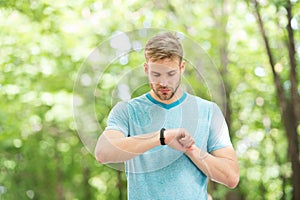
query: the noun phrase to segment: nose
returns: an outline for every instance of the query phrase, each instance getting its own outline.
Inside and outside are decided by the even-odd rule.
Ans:
[[[168,84],[167,85],[167,80],[165,79],[161,79],[159,82],[160,85],[163,86],[167,86]]]

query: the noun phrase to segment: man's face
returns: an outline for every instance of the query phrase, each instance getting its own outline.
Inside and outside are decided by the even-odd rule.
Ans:
[[[179,64],[179,60],[178,60],[162,59],[164,60],[160,60],[153,62],[149,61],[149,62],[145,64],[145,72],[147,73],[149,80],[151,89],[152,89],[155,94],[159,99],[164,101],[169,100],[176,95],[177,90],[180,85],[181,79],[181,75],[184,69],[184,62],[180,63]]]

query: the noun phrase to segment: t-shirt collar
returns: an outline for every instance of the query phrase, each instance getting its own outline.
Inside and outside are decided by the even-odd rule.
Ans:
[[[174,102],[170,104],[166,104],[158,101],[153,98],[150,94],[150,92],[146,94],[146,96],[151,102],[160,106],[166,109],[170,109],[178,105],[185,100],[187,96],[186,92],[183,92],[183,96],[182,94],[181,98]]]

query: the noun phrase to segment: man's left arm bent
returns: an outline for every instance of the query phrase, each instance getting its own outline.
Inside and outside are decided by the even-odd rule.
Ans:
[[[210,153],[208,153],[202,150],[195,145],[192,145],[186,152],[186,154],[192,161],[207,177],[216,182],[223,184],[232,189],[236,187],[239,181],[239,173],[238,160],[235,152],[232,146],[222,148],[215,150]]]

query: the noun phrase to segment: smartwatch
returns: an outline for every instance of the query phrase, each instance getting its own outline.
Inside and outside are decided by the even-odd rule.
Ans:
[[[161,145],[167,145],[165,144],[164,131],[167,129],[164,128],[163,127],[160,131],[160,141]]]

